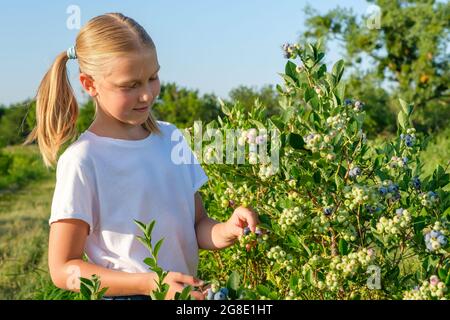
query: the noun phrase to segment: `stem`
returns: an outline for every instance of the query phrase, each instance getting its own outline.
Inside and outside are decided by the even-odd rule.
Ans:
[[[358,207],[357,217],[358,229],[359,235],[360,237],[361,247],[363,247],[363,237],[361,229],[360,220],[360,210],[361,206],[359,204]]]

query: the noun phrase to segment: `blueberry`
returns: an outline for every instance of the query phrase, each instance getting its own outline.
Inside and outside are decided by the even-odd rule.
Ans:
[[[359,167],[356,167],[352,168],[349,172],[349,176],[351,177],[355,177],[360,175],[361,173],[361,169]]]
[[[404,135],[402,139],[403,139],[405,143],[408,147],[412,147],[414,144],[414,140],[412,136],[408,134],[406,135]]]
[[[350,99],[345,99],[344,102],[345,105],[347,106],[352,104],[352,100]]]
[[[249,227],[245,227],[243,233],[245,235],[246,235],[250,234],[251,231]]]
[[[286,44],[283,44],[282,48],[284,52],[284,57],[288,59],[292,57],[292,53],[289,51],[292,51],[292,46],[288,43],[284,43]]]
[[[430,234],[432,238],[437,238],[440,234],[438,231],[432,230]]]
[[[226,295],[222,292],[221,291],[217,292],[214,296],[214,300],[226,300]]]
[[[323,209],[324,214],[328,216],[332,214],[332,210],[333,211],[331,207],[328,207]]]
[[[390,184],[392,185],[389,185],[388,190],[389,192],[393,193],[398,191],[399,189],[398,185],[394,184]]]
[[[219,290],[221,292],[226,296],[228,296],[229,290],[228,292],[228,288],[224,287]]]
[[[447,244],[447,240],[444,235],[440,234],[442,235],[440,235],[437,237],[437,241],[443,246],[445,246]]]
[[[396,214],[401,216],[403,213],[404,209],[402,208],[398,208],[400,209],[396,209]]]
[[[388,191],[386,187],[380,187],[379,189],[379,193],[384,196],[385,195],[386,195]]]
[[[213,300],[214,298],[214,293],[213,293],[211,288],[208,288],[207,293],[207,300]]]
[[[418,176],[415,176],[414,178],[413,176],[412,183],[413,188],[418,189],[420,189],[421,185],[421,182]]]
[[[360,109],[361,111],[363,107],[363,103],[360,101],[356,101],[354,105],[356,110],[360,111]]]

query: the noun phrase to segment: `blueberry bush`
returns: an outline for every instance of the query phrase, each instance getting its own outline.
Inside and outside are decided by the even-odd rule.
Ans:
[[[214,279],[222,284],[233,270],[239,275],[234,287],[241,292],[236,298],[253,299],[449,299],[450,270],[449,249],[449,192],[445,189],[449,182],[448,167],[438,166],[430,176],[423,177],[422,164],[419,155],[428,139],[412,127],[413,105],[402,100],[399,101],[397,137],[378,145],[369,142],[364,132],[364,102],[353,99],[341,81],[344,70],[344,61],[338,61],[328,72],[320,43],[312,44],[284,44],[283,49],[287,63],[283,74],[284,86],[277,85],[281,114],[266,118],[263,107],[256,99],[254,109],[246,112],[238,102],[232,106],[222,105],[224,116],[208,124],[205,135],[211,141],[202,141],[203,153],[197,155],[211,180],[202,192],[209,215],[219,220],[225,221],[237,205],[250,206],[259,213],[261,222],[256,234],[247,230],[237,245],[221,252],[201,252],[200,278]],[[237,128],[241,130],[236,144],[245,148],[245,163],[221,163],[222,153],[215,147],[220,144],[225,148],[225,139],[214,139],[214,132]],[[268,160],[269,151],[278,148],[279,160],[276,165]],[[255,152],[263,144],[267,144],[267,154]],[[195,125],[187,131],[195,135]],[[209,293],[210,298],[220,290]],[[248,243],[254,244],[248,251]]]

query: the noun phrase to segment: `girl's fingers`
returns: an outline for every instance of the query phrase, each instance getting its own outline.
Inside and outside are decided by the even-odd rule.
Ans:
[[[182,283],[185,284],[193,286],[202,286],[204,283],[204,281],[190,275],[179,273],[177,281]]]
[[[205,300],[205,297],[203,293],[198,291],[191,291],[190,294],[194,299],[199,300]]]
[[[239,213],[240,217],[246,221],[248,225],[248,226],[252,232],[255,232],[256,228],[256,227],[259,223],[259,220],[256,213],[253,211],[247,208],[242,208],[242,209]]]

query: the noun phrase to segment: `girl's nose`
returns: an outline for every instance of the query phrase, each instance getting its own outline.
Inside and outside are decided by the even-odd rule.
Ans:
[[[147,92],[143,93],[140,97],[140,102],[148,102],[152,100],[152,98],[153,98],[151,93]]]

